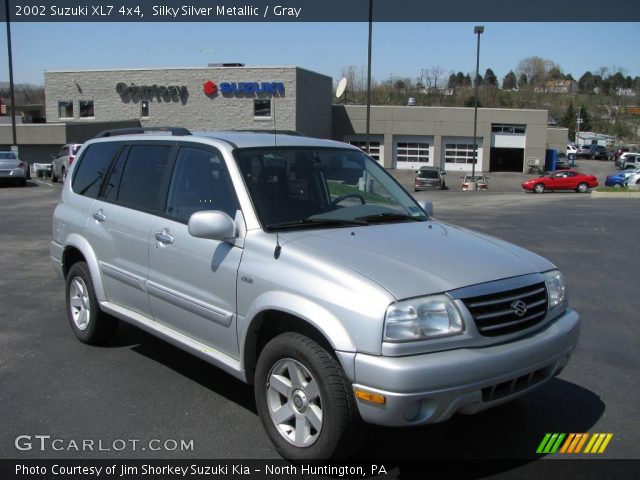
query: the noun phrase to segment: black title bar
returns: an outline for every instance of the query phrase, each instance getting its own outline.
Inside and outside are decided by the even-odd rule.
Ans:
[[[265,22],[368,22],[369,0],[248,0],[244,1],[204,0],[88,0],[84,1],[72,0],[17,0],[10,0],[10,21],[15,22]],[[533,1],[475,0],[439,1],[411,0],[373,0],[373,22],[626,22],[640,21],[640,3],[636,0],[608,0],[605,5],[599,0],[537,0]],[[6,20],[5,3],[1,2],[1,20]]]

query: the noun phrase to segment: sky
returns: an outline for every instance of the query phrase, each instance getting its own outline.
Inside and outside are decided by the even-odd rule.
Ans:
[[[111,69],[153,67],[202,67],[209,63],[238,62],[251,66],[298,66],[331,76],[337,83],[345,67],[367,68],[367,23],[302,23],[12,23],[12,44],[15,82],[43,85],[45,70]],[[622,71],[625,75],[640,76],[640,23],[560,23],[485,23],[485,32],[481,38],[480,71],[491,68],[500,80],[524,58],[538,56],[558,63],[564,73],[571,73],[576,80],[587,70],[594,72],[601,67]],[[439,66],[448,74],[452,72],[474,73],[475,67],[476,41],[472,23],[375,23],[373,27],[372,75],[378,82],[392,77],[417,78],[421,70]],[[0,81],[8,81],[8,64],[6,50],[6,34],[0,35]]]

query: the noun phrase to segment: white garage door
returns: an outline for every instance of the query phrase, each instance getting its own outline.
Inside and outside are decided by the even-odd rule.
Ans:
[[[384,151],[384,145],[383,141],[384,137],[381,135],[370,135],[369,148],[370,150],[369,155],[380,164],[383,165]],[[346,142],[361,149],[366,152],[366,139],[364,135],[358,135],[356,136],[351,136],[346,138],[345,141]]]
[[[434,148],[432,136],[394,136],[393,153],[393,167],[400,169],[418,169],[422,166],[434,166]]]
[[[446,171],[471,171],[473,164],[473,154],[474,146],[472,137],[443,137],[442,142],[442,154],[441,165],[444,165]],[[477,160],[475,168],[476,171],[483,171],[483,147],[481,138],[477,138]]]

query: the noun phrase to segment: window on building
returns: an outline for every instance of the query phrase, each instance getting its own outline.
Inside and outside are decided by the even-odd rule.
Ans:
[[[526,125],[514,124],[492,124],[492,132],[495,133],[521,134],[524,134],[526,131]]]
[[[117,201],[125,205],[142,210],[158,210],[161,202],[161,188],[163,177],[166,172],[166,166],[173,150],[171,145],[137,145],[130,148],[128,158],[122,170],[119,188],[118,187]]]
[[[396,156],[397,162],[414,162],[429,163],[429,143],[403,142],[397,142],[397,151]]]
[[[94,105],[94,100],[88,100],[82,101],[82,99],[79,103],[79,114],[80,118],[95,118]]]
[[[99,192],[105,175],[113,158],[121,147],[121,144],[116,142],[109,142],[107,143],[97,143],[89,146],[81,158],[72,182],[72,189],[77,193],[92,198],[96,198]]]
[[[367,152],[367,148],[366,141],[358,140],[352,140],[348,142],[354,146],[358,147],[366,153],[369,153],[369,156],[378,162],[380,160],[381,144],[379,141],[369,141],[369,152]]]
[[[73,106],[73,102],[71,101],[59,101],[58,106],[59,118],[74,118]]]
[[[445,144],[445,163],[468,164],[473,164],[474,148],[474,144]],[[477,162],[477,155],[476,157],[476,164]]]
[[[141,118],[148,118],[149,116],[149,101],[147,100],[141,100]]]
[[[263,118],[270,118],[272,114],[271,113],[271,99],[254,99],[254,117]]]

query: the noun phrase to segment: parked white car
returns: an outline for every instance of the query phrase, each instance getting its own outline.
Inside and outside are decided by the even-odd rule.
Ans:
[[[628,176],[625,181],[625,186],[637,185],[640,186],[640,173],[635,173],[635,174]]]

